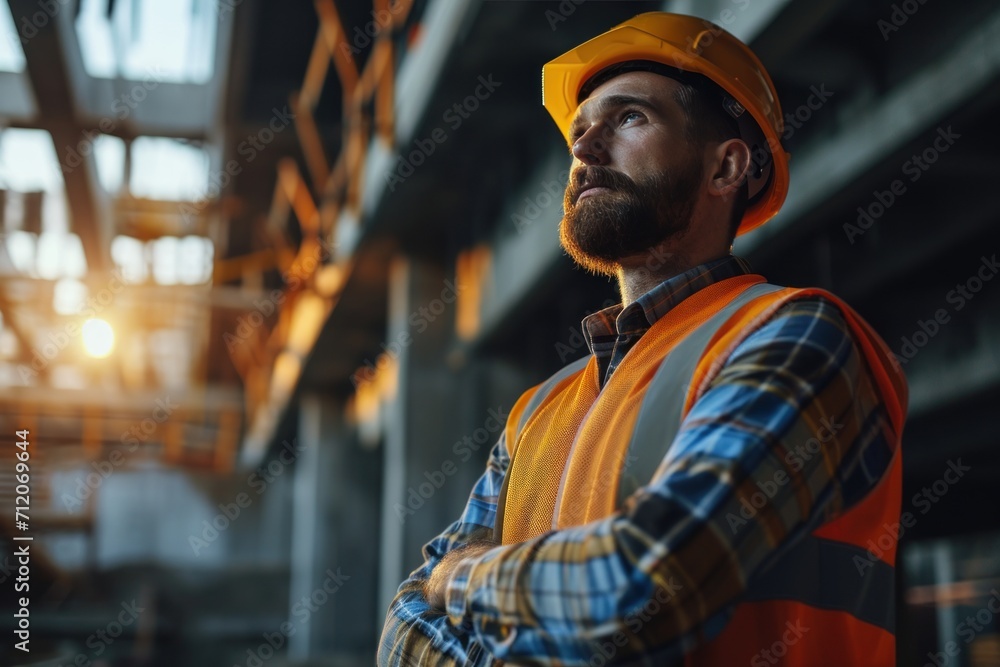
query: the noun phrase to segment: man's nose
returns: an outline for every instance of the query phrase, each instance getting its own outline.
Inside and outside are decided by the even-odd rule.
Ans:
[[[607,161],[607,141],[604,131],[605,125],[601,123],[593,123],[574,143],[572,147],[572,153],[575,158],[586,165],[605,165]]]

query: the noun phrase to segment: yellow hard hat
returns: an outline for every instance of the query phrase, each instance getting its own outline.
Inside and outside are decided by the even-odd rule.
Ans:
[[[737,233],[742,234],[764,223],[776,214],[786,198],[789,184],[788,158],[779,141],[784,131],[781,108],[771,79],[755,54],[741,41],[717,25],[696,17],[660,12],[650,12],[635,16],[547,63],[542,70],[542,101],[568,142],[571,121],[580,103],[581,90],[590,79],[610,66],[632,61],[649,61],[706,77],[730,96],[723,106],[738,123],[741,137],[750,147],[752,166],[748,184],[750,201]]]

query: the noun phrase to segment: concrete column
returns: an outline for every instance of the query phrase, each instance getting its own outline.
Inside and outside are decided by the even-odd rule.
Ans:
[[[455,482],[442,468],[456,439],[461,434],[462,420],[456,398],[466,389],[446,363],[448,345],[453,341],[455,306],[458,288],[441,267],[415,260],[399,259],[391,267],[388,324],[385,348],[397,361],[396,393],[386,408],[383,445],[384,454],[382,510],[382,545],[380,569],[378,625],[400,582],[421,562],[421,546],[458,515],[446,519],[447,493],[439,491]]]
[[[290,603],[288,621],[295,630],[289,637],[289,658],[296,660],[338,657],[370,663],[374,656],[376,636],[370,620],[375,614],[375,586],[377,570],[373,554],[378,552],[379,522],[377,506],[380,489],[379,452],[359,447],[353,429],[343,422],[343,404],[315,394],[306,394],[301,400],[292,520]]]

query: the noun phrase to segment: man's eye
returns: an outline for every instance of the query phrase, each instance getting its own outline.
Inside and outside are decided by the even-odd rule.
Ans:
[[[633,110],[629,110],[622,113],[621,118],[621,124],[633,119],[638,119],[642,117],[641,113]]]

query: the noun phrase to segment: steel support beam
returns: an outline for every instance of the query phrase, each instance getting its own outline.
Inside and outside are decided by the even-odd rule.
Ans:
[[[63,162],[62,153],[77,146],[83,138],[78,122],[80,109],[74,94],[74,70],[82,69],[82,62],[70,12],[59,11],[30,39],[22,40],[26,61],[26,72],[31,83],[37,107],[37,126],[50,132],[63,173],[72,228],[80,236],[90,270],[104,271],[110,269],[111,220],[106,197],[101,188],[92,152],[86,150],[86,156],[74,151],[77,158],[72,165]],[[15,25],[20,25],[39,11],[35,0],[8,0]]]
[[[243,393],[235,389],[209,388],[198,391],[188,391],[182,395],[165,390],[157,392],[132,392],[116,394],[93,391],[63,390],[46,387],[0,387],[0,405],[7,406],[28,405],[33,406],[33,411],[40,415],[61,415],[67,412],[89,409],[146,416],[169,396],[171,406],[175,406],[179,412],[206,413],[229,411],[242,411],[244,403]],[[10,414],[9,409],[4,412]]]
[[[405,113],[395,113],[395,146],[410,146],[421,123],[428,110],[440,75],[460,33],[460,27],[471,21],[478,9],[478,3],[468,0],[437,0],[430,3],[424,14],[423,27],[427,34],[451,36],[451,39],[421,40],[418,47],[409,53],[400,66],[396,78],[393,98],[398,106],[406,104]],[[365,162],[359,209],[369,219],[377,211],[382,200],[388,196],[386,174],[390,173],[397,156],[394,151],[386,147],[380,138],[374,136],[369,145]],[[337,218],[335,243],[339,256],[348,256],[356,250],[364,237],[363,227],[368,219],[360,219],[357,212],[344,208]]]

